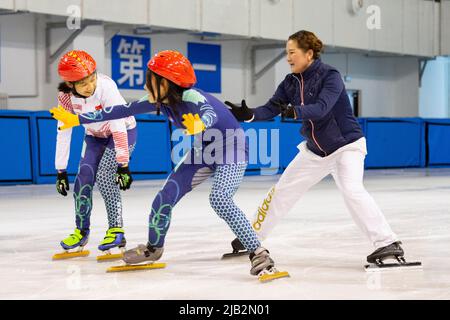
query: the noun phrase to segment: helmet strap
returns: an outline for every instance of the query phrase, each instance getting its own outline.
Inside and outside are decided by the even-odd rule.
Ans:
[[[160,114],[160,106],[162,101],[161,96],[160,88],[162,80],[162,78],[161,77],[157,77],[157,82],[156,80],[157,88],[157,113],[158,117]]]
[[[161,97],[160,88],[162,80],[162,78],[161,77],[157,77],[156,85],[157,87],[157,96],[156,98],[157,102],[161,103]]]

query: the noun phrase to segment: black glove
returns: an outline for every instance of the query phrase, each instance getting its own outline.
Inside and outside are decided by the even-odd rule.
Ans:
[[[252,119],[254,115],[253,110],[247,107],[245,100],[242,100],[241,106],[240,107],[228,101],[225,101],[225,104],[231,108],[230,110],[235,117],[238,121],[248,121]]]
[[[56,185],[57,192],[64,196],[67,196],[67,192],[70,188],[69,187],[69,182],[66,170],[62,172],[58,172],[57,174],[57,178]]]
[[[282,102],[278,101],[273,101],[273,103],[279,107],[282,119],[286,118],[289,119],[297,119],[297,117],[294,106],[286,104]]]
[[[119,166],[117,170],[116,177],[116,184],[118,184],[120,189],[125,191],[125,190],[129,189],[133,181],[130,171],[128,166],[124,167]]]

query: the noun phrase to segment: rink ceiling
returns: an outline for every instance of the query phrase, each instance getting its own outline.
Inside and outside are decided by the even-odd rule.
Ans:
[[[205,32],[214,32],[237,36],[279,40],[285,40],[286,36],[301,28],[314,29],[327,45],[425,56],[434,56],[441,49],[447,49],[448,39],[439,34],[441,4],[433,1],[419,0],[375,0],[363,2],[363,8],[356,11],[352,11],[347,0],[321,0],[322,6],[317,6],[315,1],[301,0],[262,1],[256,0],[230,0],[226,1],[216,0],[132,0],[125,2],[118,0],[110,0],[107,6],[98,6],[98,0],[42,0],[38,1],[22,0],[1,0],[0,8],[61,16],[67,16],[71,11],[67,9],[72,6],[78,8],[82,18],[116,23],[173,28]],[[373,34],[365,26],[371,4],[377,6],[384,13],[383,20],[385,27]],[[446,15],[450,8],[444,1],[441,8]],[[278,21],[276,29],[266,21]],[[445,30],[446,24],[442,23],[442,29]],[[347,37],[350,32],[353,37]],[[420,26],[418,33],[416,26]],[[396,40],[403,37],[403,41]]]
[[[368,275],[364,270],[365,257],[373,249],[353,223],[331,178],[326,179],[316,186],[303,198],[264,244],[270,251],[280,269],[290,271],[291,278],[260,285],[249,273],[248,257],[225,261],[220,260],[221,254],[228,251],[233,236],[225,224],[213,212],[208,203],[210,180],[183,198],[174,210],[163,259],[168,265],[166,269],[116,274],[105,274],[106,267],[115,263],[100,264],[95,261],[96,249],[107,227],[103,204],[95,191],[90,243],[91,257],[64,261],[51,261],[52,254],[60,250],[58,242],[70,232],[73,224],[72,199],[59,197],[52,186],[42,185],[1,187],[0,194],[1,229],[0,276],[1,283],[0,298],[57,299],[83,298],[90,299],[359,299],[450,299],[450,257],[448,248],[450,204],[448,179],[450,175],[449,169],[410,169],[406,170],[375,170],[367,172],[365,185],[383,210],[392,227],[402,240],[408,261],[421,260],[424,266],[424,270],[396,271]],[[125,228],[129,247],[144,242],[147,236],[147,216],[151,202],[163,181],[138,181],[124,196],[124,209]],[[235,197],[236,203],[250,216],[265,193],[279,176],[265,177],[245,177]]]

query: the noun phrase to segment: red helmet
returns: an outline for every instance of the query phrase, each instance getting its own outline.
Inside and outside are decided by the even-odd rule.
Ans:
[[[150,70],[163,77],[184,88],[189,88],[193,86],[196,82],[196,78],[194,70],[190,62],[184,55],[179,52],[171,50],[166,50],[158,53],[153,56],[149,61],[147,65]]]
[[[58,67],[58,73],[62,80],[69,82],[73,82],[78,81],[88,76],[93,73],[96,69],[96,63],[94,59],[86,52],[81,50],[73,50],[63,55],[63,56],[60,60]]]

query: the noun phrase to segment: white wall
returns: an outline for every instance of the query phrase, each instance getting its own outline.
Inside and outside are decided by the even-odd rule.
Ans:
[[[8,109],[18,109],[39,110],[48,109],[56,104],[56,97],[59,80],[57,73],[57,65],[59,58],[50,66],[51,76],[50,84],[46,82],[46,62],[45,29],[46,20],[43,15],[31,14],[1,16],[0,24],[0,44],[1,70],[2,76],[0,84],[0,91],[9,94]],[[65,51],[72,50],[74,47],[88,49],[97,59],[100,67],[102,67],[104,58],[103,27],[90,26]],[[54,29],[51,33],[51,53],[55,51],[69,35],[69,30],[63,29]]]
[[[419,113],[421,117],[432,118],[445,118],[450,117],[450,80],[449,82],[450,74],[450,58],[446,57],[439,57],[435,60],[429,61],[426,67],[422,80],[422,85],[420,89],[420,111]]]
[[[441,40],[440,38],[441,46],[441,55],[450,55],[450,0],[441,0],[441,29],[440,27],[441,33]]]
[[[0,92],[7,92],[11,95],[18,96],[33,96],[37,95],[36,69],[37,65],[35,48],[36,44],[35,21],[32,14],[24,15],[2,16],[0,19],[0,41],[1,45],[0,52]]]
[[[7,35],[11,39],[16,39],[16,43],[12,44],[8,41],[0,41],[0,50],[3,54],[1,64],[2,73],[1,92],[10,93],[8,109],[17,109],[40,110],[47,109],[55,104],[58,84],[57,65],[59,58],[50,66],[51,74],[51,82],[46,84],[45,77],[46,68],[45,51],[45,20],[42,15],[26,14],[20,15],[3,16],[1,21],[0,36]],[[227,41],[222,43],[222,94],[215,94],[221,99],[228,99],[234,101],[240,101],[249,91],[250,82],[244,79],[249,74],[245,67],[245,54],[248,45],[248,41]],[[65,51],[75,48],[87,50],[96,59],[99,71],[111,75],[111,56],[109,39],[120,29],[105,28],[102,26],[88,26]],[[152,54],[165,49],[176,49],[186,54],[187,41],[201,42],[199,38],[189,34],[162,34],[151,36]],[[51,32],[51,52],[54,52],[70,33],[64,29],[56,29]],[[25,63],[17,64],[17,50],[18,46],[24,46],[24,54],[33,64],[31,68]],[[140,97],[146,92],[138,90],[123,90],[122,93],[127,100],[132,100]],[[24,32],[28,40],[22,44],[16,35]],[[271,79],[265,83],[273,86],[273,75],[268,74],[260,80]],[[132,32],[123,26],[120,33],[125,35]],[[32,40],[35,22],[37,27],[36,41]],[[20,30],[19,26],[29,24],[30,28]],[[21,96],[17,97],[17,90],[20,90]],[[218,43],[208,41],[204,43]]]
[[[323,57],[324,62],[334,66],[340,71],[343,76],[347,75],[351,77],[351,81],[345,83],[346,89],[361,90],[361,98],[360,115],[364,117],[375,117],[379,116],[394,117],[413,117],[418,115],[418,65],[417,58],[405,57],[370,57],[360,54],[348,54],[348,61],[345,55],[333,54],[327,55],[326,53]]]

